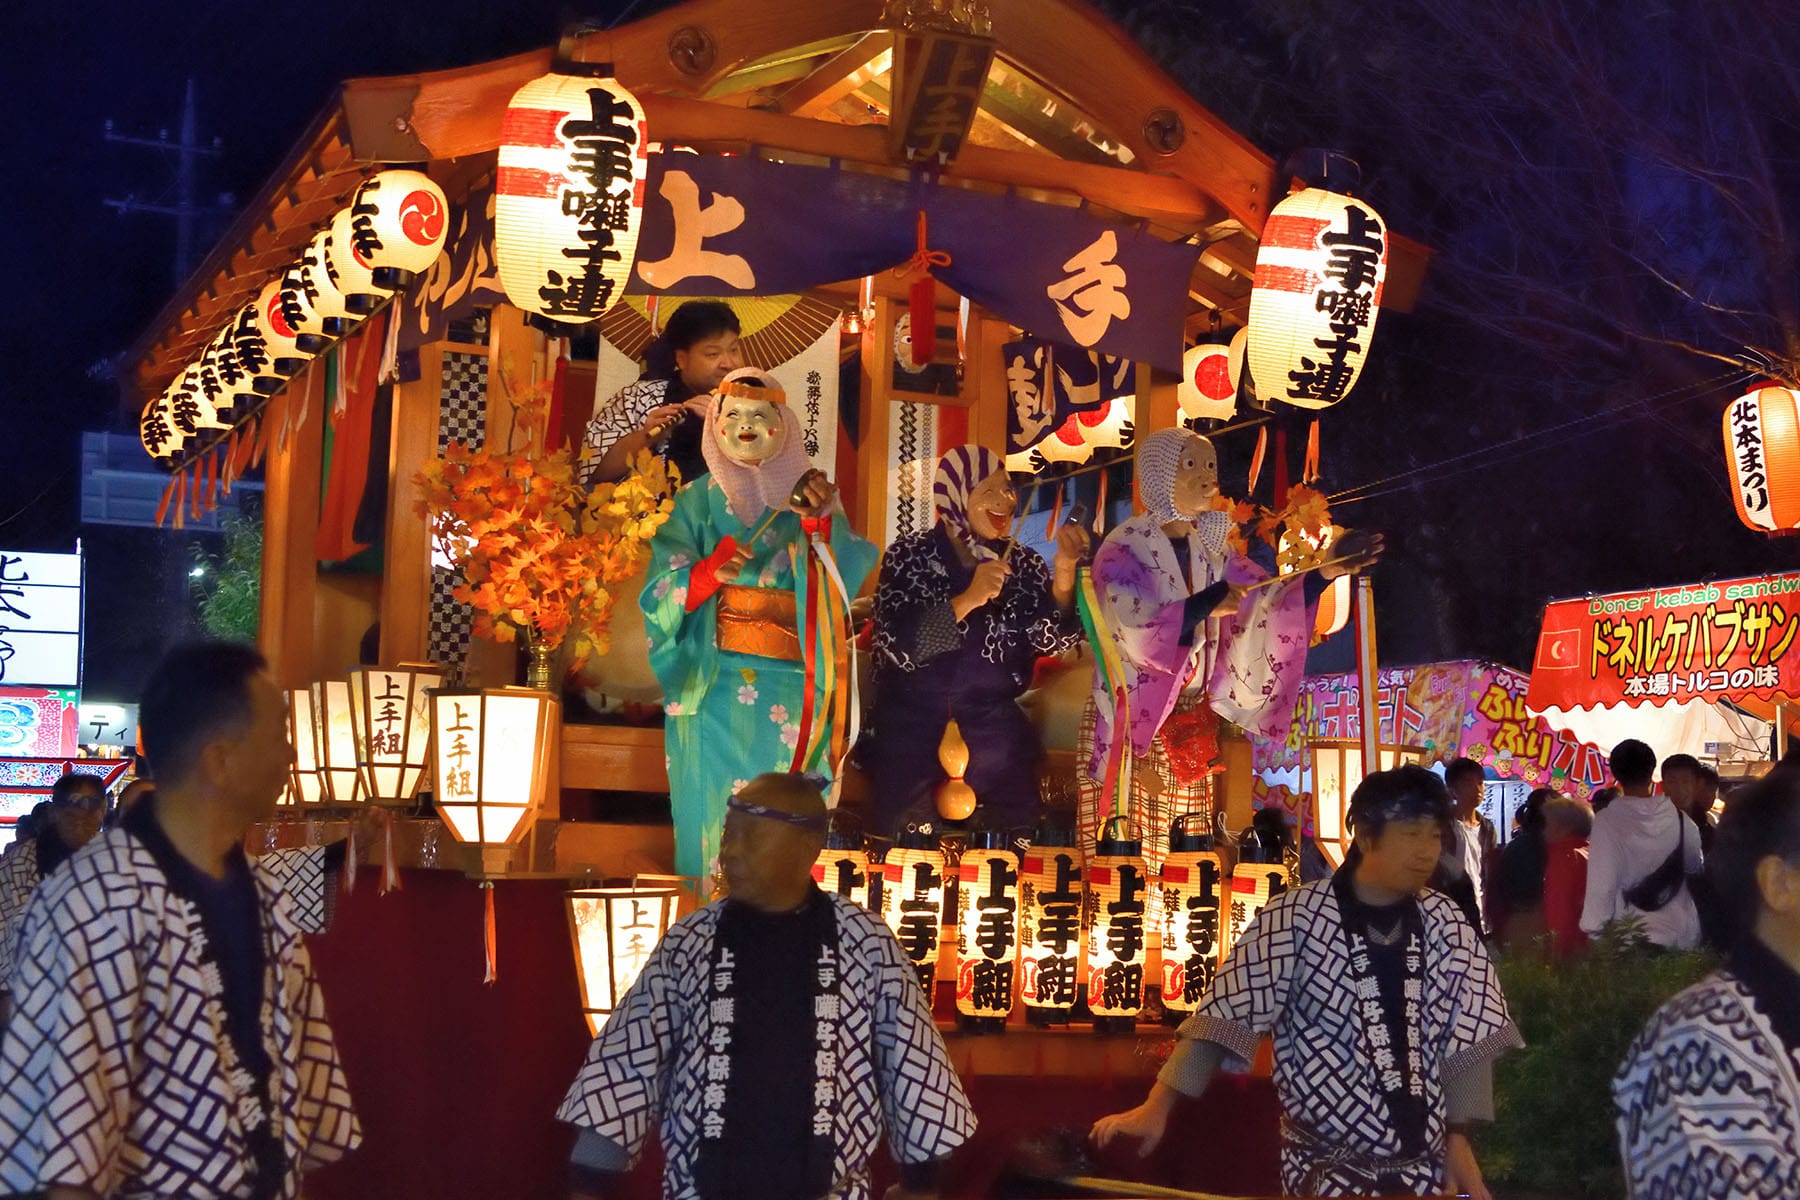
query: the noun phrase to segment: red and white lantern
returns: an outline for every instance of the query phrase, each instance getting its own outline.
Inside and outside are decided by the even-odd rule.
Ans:
[[[298,334],[327,338],[341,337],[359,319],[349,311],[342,293],[332,280],[326,266],[326,250],[330,235],[329,223],[317,233],[284,275],[282,296],[284,317]]]
[[[1177,401],[1183,416],[1189,419],[1229,420],[1235,413],[1247,338],[1245,329],[1239,329],[1228,343],[1208,342],[1190,347],[1184,354],[1182,379],[1177,391]]]
[[[375,285],[385,290],[398,290],[422,272],[428,271],[442,253],[448,230],[448,203],[442,190],[428,175],[413,169],[388,169],[367,177],[359,186],[350,205],[349,240],[353,256],[370,267]]]
[[[1767,533],[1800,531],[1800,390],[1771,385],[1753,390],[1732,403],[1725,411],[1723,422],[1725,454],[1734,485],[1733,494],[1738,516],[1747,526]]]
[[[376,277],[374,265],[359,252],[355,224],[357,220],[354,202],[336,213],[327,229],[324,244],[326,273],[333,286],[342,294],[344,304],[349,313],[364,318],[375,312],[394,290],[394,285],[385,286]]]
[[[267,349],[273,370],[283,378],[297,373],[317,351],[319,340],[309,337],[304,347],[301,342],[302,335],[289,320],[283,303],[283,277],[276,277],[266,284],[253,303],[255,330]]]
[[[1347,395],[1359,377],[1375,327],[1387,268],[1388,240],[1384,222],[1369,206],[1351,197],[1311,187],[1286,197],[1269,215],[1259,247],[1249,314],[1247,358],[1258,396],[1309,409],[1327,409]]]
[[[557,71],[526,84],[513,96],[503,119],[496,180],[495,258],[508,300],[522,310],[564,323],[594,320],[621,298],[635,260],[644,202],[646,128],[642,107],[634,96],[611,77],[611,65],[559,62]]]

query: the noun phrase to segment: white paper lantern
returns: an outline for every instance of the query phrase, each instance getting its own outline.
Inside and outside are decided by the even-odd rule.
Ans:
[[[597,318],[621,296],[635,260],[643,208],[645,122],[640,102],[612,78],[610,65],[559,63],[559,70],[528,83],[513,96],[503,119],[496,180],[495,257],[508,300],[520,309],[562,322],[583,322]]]
[[[149,456],[164,467],[171,467],[178,463],[187,438],[175,429],[170,415],[168,389],[149,400],[141,411],[139,420],[140,440]]]
[[[283,279],[279,276],[267,282],[253,303],[256,330],[268,350],[275,373],[284,377],[292,376],[305,366],[307,360],[314,356],[322,342],[320,338],[308,337],[304,347],[301,343],[302,336],[289,320],[283,304]]]
[[[1310,409],[1328,408],[1348,394],[1359,376],[1375,327],[1387,266],[1387,233],[1382,219],[1362,201],[1314,187],[1291,195],[1274,207],[1265,225],[1258,251],[1248,322],[1248,362],[1259,397]]]
[[[436,668],[403,666],[394,668],[358,668],[349,673],[358,763],[365,793],[372,802],[386,804],[408,804],[415,798],[425,773],[431,728],[427,692],[443,683],[443,673]]]
[[[1027,1007],[1027,1018],[1036,1025],[1065,1021],[1076,1000],[1081,948],[1082,869],[1080,855],[1064,832],[1045,827],[1026,850],[1021,862],[1021,997]]]
[[[356,191],[349,207],[348,238],[353,258],[371,268],[373,284],[384,291],[396,291],[408,285],[419,274],[430,269],[441,254],[448,231],[448,203],[442,190],[430,177],[417,170],[398,168],[380,171],[365,179]]]
[[[1224,878],[1220,856],[1210,848],[1211,839],[1203,833],[1189,833],[1185,816],[1177,820],[1159,876],[1160,895],[1162,1003],[1167,1012],[1181,1017],[1194,1011],[1212,980],[1216,966]]]
[[[1234,363],[1231,344],[1208,342],[1192,346],[1184,353],[1182,378],[1177,390],[1178,405],[1185,418],[1227,420],[1234,415],[1242,360],[1241,349]]]
[[[1726,408],[1723,419],[1724,444],[1736,510],[1743,524],[1760,532],[1779,533],[1800,530],[1800,392],[1780,386],[1762,386],[1749,391]]]
[[[330,281],[342,295],[347,312],[364,318],[374,312],[392,295],[393,287],[383,287],[376,279],[374,267],[358,253],[354,226],[356,220],[352,205],[347,205],[335,214],[330,224],[323,244],[326,272]]]
[[[972,1018],[1003,1019],[1011,1012],[1014,994],[1014,975],[1018,956],[1019,860],[1000,839],[990,846],[972,846],[960,857],[956,923],[958,956],[955,1002],[959,1014]]]
[[[368,798],[356,762],[355,714],[348,683],[345,679],[314,682],[310,689],[315,752],[315,768],[318,772],[326,803],[338,805],[360,804]]]
[[[882,873],[882,915],[914,969],[929,1004],[931,1000],[940,947],[941,928],[945,920],[945,857],[935,843],[935,834],[912,834],[909,830],[885,856]]]
[[[484,873],[503,872],[511,856],[510,847],[527,833],[548,781],[555,739],[552,731],[559,721],[559,702],[548,693],[522,688],[444,689],[431,692],[435,800],[441,817],[458,841],[480,846]]]
[[[1135,1019],[1142,1007],[1150,927],[1149,902],[1152,883],[1141,853],[1141,843],[1128,836],[1127,823],[1114,817],[1087,866],[1087,995],[1089,1008],[1095,1018]]]
[[[812,868],[812,877],[821,890],[838,894],[870,908],[871,883],[869,858],[860,838],[853,838],[834,832],[828,834],[825,847],[821,850]]]
[[[331,279],[326,266],[326,245],[330,237],[330,228],[329,224],[317,232],[283,277],[284,313],[299,333],[331,338],[342,337],[359,319],[349,312],[343,296]]]
[[[213,431],[227,431],[232,427],[219,416],[215,407],[207,398],[201,386],[203,368],[199,361],[183,369],[167,392],[167,409],[172,427],[192,449],[196,443],[210,437]]]
[[[1247,930],[1260,910],[1291,885],[1284,864],[1240,860],[1234,869],[1229,892],[1227,917],[1221,924],[1219,959],[1221,963],[1225,961],[1231,949]]]
[[[1118,397],[1101,407],[1086,413],[1077,414],[1074,418],[1081,438],[1091,449],[1127,449],[1135,439],[1132,418],[1134,400],[1129,397]]]
[[[1059,463],[1078,464],[1084,463],[1092,457],[1094,446],[1083,439],[1081,425],[1077,416],[1072,416],[1048,436],[1039,441],[1032,449],[1047,463]]]
[[[291,806],[316,806],[324,801],[324,785],[318,765],[317,734],[310,688],[287,689],[288,707],[288,732],[294,755],[284,804]]]
[[[241,412],[247,412],[256,405],[258,397],[254,387],[254,376],[244,368],[239,359],[234,337],[235,319],[218,332],[195,361],[197,394],[208,405],[219,420],[228,424],[234,422]]]
[[[592,1034],[597,1037],[644,967],[650,955],[674,919],[679,893],[676,889],[642,889],[634,887],[586,887],[573,889],[568,896],[570,926],[576,954],[583,1009]]]

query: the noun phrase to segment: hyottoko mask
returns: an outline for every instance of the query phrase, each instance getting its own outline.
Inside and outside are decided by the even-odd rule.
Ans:
[[[758,466],[775,456],[782,447],[785,430],[775,403],[770,399],[752,395],[754,389],[735,387],[718,398],[719,407],[713,433],[729,459],[747,466]]]

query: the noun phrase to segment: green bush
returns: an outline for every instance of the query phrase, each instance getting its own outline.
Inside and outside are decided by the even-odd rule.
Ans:
[[[1628,1047],[1656,1008],[1718,966],[1716,958],[1702,952],[1666,952],[1650,946],[1636,921],[1617,923],[1592,943],[1585,958],[1564,964],[1533,955],[1501,956],[1497,966],[1510,1010],[1528,1046],[1505,1056],[1495,1064],[1496,1122],[1475,1133],[1483,1171],[1498,1196],[1522,1194],[1578,1200],[1616,1200],[1625,1194],[1616,1133],[1611,1081]]]
[[[247,516],[233,516],[223,522],[224,545],[218,554],[208,554],[197,544],[190,548],[195,571],[192,590],[198,600],[202,625],[213,638],[250,643],[256,641],[260,620],[260,593],[263,532],[260,522]]]

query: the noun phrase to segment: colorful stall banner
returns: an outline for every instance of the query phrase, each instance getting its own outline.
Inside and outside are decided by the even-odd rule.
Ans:
[[[918,213],[925,213],[930,249],[948,254],[949,264],[931,268],[934,276],[963,296],[1013,323],[1077,347],[1180,371],[1187,287],[1199,248],[1098,219],[1078,209],[939,185],[920,173],[905,182],[836,168],[777,163],[750,157],[652,154],[636,266],[626,291],[684,296],[763,295],[803,291],[817,285],[875,274],[906,263],[917,249]]]
[[[0,757],[50,757],[74,755],[78,744],[79,693],[73,689],[21,687],[2,687],[0,691]]]
[[[1553,786],[1583,800],[1610,781],[1604,751],[1552,726],[1534,713],[1540,706],[1526,697],[1533,680],[1511,668],[1487,662],[1456,661],[1379,671],[1377,689],[1381,745],[1422,749],[1428,764],[1466,755],[1491,769],[1501,779],[1515,779],[1533,786]],[[1252,738],[1254,766],[1260,774],[1306,767],[1306,748],[1312,741],[1361,739],[1360,690],[1355,673],[1310,677],[1302,683],[1288,739],[1281,743]],[[1278,802],[1293,794],[1267,785],[1267,795]]]
[[[0,685],[53,688],[79,687],[81,671],[81,625],[83,613],[83,567],[81,555],[0,551]]]
[[[1800,699],[1800,572],[1669,587],[1552,602],[1546,608],[1527,698],[1533,709],[1576,709],[1624,703],[1660,705],[1673,701],[1775,701]]]

